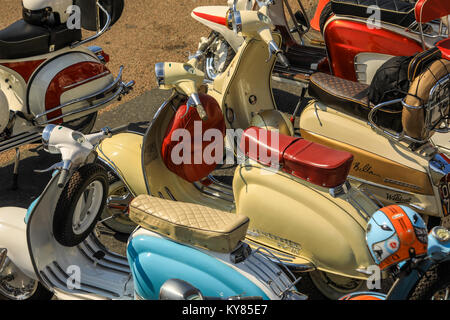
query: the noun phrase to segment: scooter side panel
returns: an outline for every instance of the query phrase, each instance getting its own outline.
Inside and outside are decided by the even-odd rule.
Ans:
[[[114,170],[125,183],[135,196],[142,194],[147,194],[147,191],[143,174],[141,160],[141,151],[143,143],[143,137],[140,135],[129,133],[122,133],[114,136],[113,138],[104,140],[97,149],[98,154],[100,159],[107,164],[110,168]]]
[[[39,69],[28,86],[28,100],[29,112],[34,115],[41,114],[60,105],[80,97],[95,93],[111,84],[114,80],[114,78],[109,70],[97,58],[83,52],[71,52],[52,60]],[[71,111],[86,107],[88,102],[80,102],[63,109],[51,113],[46,117],[50,118],[66,114]],[[87,114],[85,113],[65,117],[63,121],[70,121]]]
[[[403,35],[381,28],[376,28],[361,22],[354,21],[350,21],[343,19],[335,19],[330,21],[326,24],[324,36],[333,72],[335,76],[349,80],[356,81],[355,68],[354,64],[356,55],[363,52],[373,52],[395,56],[411,56],[423,50],[420,44],[414,40]]]
[[[297,179],[281,172],[272,173],[258,164],[253,163],[238,168],[233,181],[237,212],[249,216],[250,222],[248,238],[258,243],[284,252],[290,255],[302,257],[312,262],[318,269],[344,276],[362,279],[366,277],[355,270],[374,264],[369,252],[365,245],[365,230],[368,216],[377,210],[376,206],[370,201],[364,202],[360,200],[368,213],[361,213],[342,197],[332,198],[326,188],[316,187],[305,181]],[[359,198],[357,191],[353,190],[353,198]]]
[[[406,188],[410,191],[414,192],[418,191],[424,194],[433,194],[426,171],[428,166],[429,158],[408,150],[402,147],[374,131],[366,122],[333,109],[318,101],[313,101],[303,110],[300,121],[300,126],[302,133],[319,135],[329,139],[349,145],[354,148],[349,151],[353,153],[360,149],[380,157],[386,160],[386,164],[395,164],[399,166],[403,165],[404,169],[410,170],[407,174],[393,170],[388,166],[389,170],[383,171],[382,167],[376,168],[372,165],[370,170],[364,170],[366,179],[372,176],[380,178],[386,177],[394,177],[401,178],[403,182],[410,183],[418,188]],[[353,165],[361,161],[356,158]],[[360,163],[359,167],[364,167],[365,163]],[[313,137],[308,136],[308,140],[312,139]],[[394,168],[398,171],[399,167]]]
[[[34,269],[28,252],[28,247],[26,235],[26,229],[25,218],[27,211],[26,209],[13,207],[0,208],[0,248],[6,248],[8,251],[8,258],[23,272],[29,277],[36,280]]]
[[[367,123],[337,111],[317,101],[313,101],[302,113],[300,121],[301,134],[305,139],[315,142],[340,150],[348,151],[356,156],[349,176],[377,185],[382,188],[387,187],[378,191],[376,187],[370,188],[383,203],[389,204],[396,203],[416,203],[423,207],[428,214],[436,215],[440,214],[440,204],[436,202],[435,192],[428,175],[427,170],[429,161],[428,157],[422,156],[398,145],[375,132]]]
[[[134,280],[135,288],[138,295],[145,299],[153,300],[158,299],[160,287],[169,279],[181,279],[190,283],[201,291],[204,296],[219,297],[226,297],[244,294],[246,296],[260,296],[268,300],[267,295],[251,281],[233,269],[213,257],[193,248],[162,238],[143,234],[132,237],[127,248],[127,254]]]

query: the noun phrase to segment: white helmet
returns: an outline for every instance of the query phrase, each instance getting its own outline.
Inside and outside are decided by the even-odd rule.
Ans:
[[[70,15],[67,11],[68,7],[73,4],[73,0],[22,0],[24,11],[24,17],[35,13],[38,15],[42,13],[43,15],[48,13],[47,8],[51,8],[51,11],[54,15],[59,17],[59,23],[66,23]]]
[[[9,122],[9,117],[10,115],[8,102],[3,92],[0,91],[0,134],[4,131]]]

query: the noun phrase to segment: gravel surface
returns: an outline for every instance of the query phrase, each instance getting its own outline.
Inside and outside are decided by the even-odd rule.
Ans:
[[[186,0],[182,1],[174,0],[157,1],[153,0],[126,0],[125,9],[121,18],[107,33],[92,43],[103,47],[111,56],[111,61],[108,65],[113,72],[117,73],[121,65],[125,65],[124,79],[134,79],[137,83],[135,92],[127,98],[129,100],[156,86],[154,74],[154,64],[163,61],[186,61],[188,54],[196,51],[198,42],[201,36],[207,36],[209,32],[206,27],[191,18],[190,14],[195,7],[207,5],[224,5],[227,0]],[[21,0],[1,0],[0,9],[0,28],[2,29],[21,18]]]

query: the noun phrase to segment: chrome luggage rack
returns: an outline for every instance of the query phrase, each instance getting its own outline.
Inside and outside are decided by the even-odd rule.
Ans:
[[[412,143],[423,144],[427,143],[429,139],[419,140],[409,136],[404,132],[393,132],[382,128],[375,123],[374,118],[376,113],[383,108],[390,105],[401,103],[404,108],[415,110],[423,109],[425,113],[424,127],[427,132],[450,133],[450,121],[448,112],[450,105],[450,74],[448,74],[440,79],[430,91],[429,100],[426,104],[419,106],[411,106],[405,103],[404,99],[397,99],[381,103],[372,108],[368,117],[369,125],[377,132],[393,141],[398,142],[404,141]],[[443,113],[447,110],[447,114]]]
[[[114,82],[109,85],[103,89],[94,93],[81,98],[74,99],[68,102],[58,106],[43,113],[36,115],[33,120],[34,124],[38,126],[44,126],[53,122],[61,119],[67,117],[80,113],[90,111],[94,112],[96,110],[116,99],[120,99],[124,95],[128,94],[135,84],[134,80],[127,83],[122,82],[122,76],[124,67],[121,66],[117,77]],[[80,102],[87,102],[90,100],[95,100],[104,98],[111,93],[113,94],[105,100],[100,102],[93,105],[69,112],[53,118],[42,121],[40,119],[45,117],[50,114]]]

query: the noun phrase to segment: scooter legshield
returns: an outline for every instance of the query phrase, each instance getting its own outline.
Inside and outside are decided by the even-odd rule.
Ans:
[[[7,255],[13,264],[29,277],[35,280],[37,279],[34,270],[28,251],[28,246],[26,236],[26,230],[25,217],[27,210],[22,208],[10,207],[0,208],[0,248],[5,248],[9,251]]]

